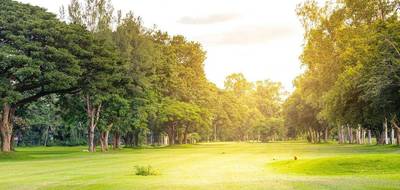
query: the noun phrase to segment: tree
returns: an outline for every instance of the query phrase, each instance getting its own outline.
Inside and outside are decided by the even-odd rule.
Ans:
[[[167,98],[162,101],[162,110],[159,115],[159,122],[165,129],[169,137],[169,143],[173,145],[178,143],[181,144],[186,144],[188,139],[188,133],[196,127],[204,128],[210,125],[210,121],[209,116],[207,112],[196,105],[178,101],[171,99]]]
[[[1,44],[0,51],[0,91],[2,110],[1,124],[0,126],[2,137],[2,149],[5,153],[11,151],[11,145],[14,115],[17,108],[35,101],[44,96],[55,93],[59,94],[76,92],[79,88],[80,77],[84,70],[82,67],[87,60],[91,58],[88,50],[92,43],[90,35],[82,27],[75,25],[68,25],[57,20],[55,16],[41,8],[6,0],[1,3],[0,8],[0,20],[2,31],[0,35],[0,40]]]
[[[99,123],[103,102],[116,90],[119,78],[116,74],[119,69],[120,63],[117,58],[116,53],[116,48],[112,40],[112,33],[111,28],[114,11],[110,1],[102,0],[88,0],[81,4],[79,0],[72,0],[68,7],[70,20],[72,23],[81,25],[94,34],[95,46],[92,48],[95,53],[86,68],[85,79],[83,80],[80,94],[81,98],[85,100],[85,109],[88,121],[88,148],[89,152],[95,152],[95,144],[94,140],[95,134],[95,130]]]
[[[307,70],[296,82],[296,89],[292,99],[288,100],[287,113],[293,114],[297,104],[307,104],[313,108],[313,116],[325,130],[330,126],[338,126],[338,139],[340,143],[345,142],[344,125],[348,128],[348,138],[350,143],[356,142],[361,143],[361,136],[365,134],[365,129],[374,130],[379,143],[383,143],[383,139],[387,136],[387,131],[379,126],[396,113],[398,100],[396,96],[397,86],[397,61],[399,53],[396,45],[398,41],[395,27],[398,23],[398,1],[372,1],[343,0],[325,4],[325,6],[319,7],[317,1],[308,1],[298,7],[297,12],[305,29],[305,46],[301,59]],[[293,120],[301,121],[301,116],[297,113]],[[356,141],[353,140],[353,127],[356,132]]]

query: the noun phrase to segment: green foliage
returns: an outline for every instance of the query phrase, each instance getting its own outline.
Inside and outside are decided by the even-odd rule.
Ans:
[[[327,131],[333,127],[344,125],[355,127],[361,126],[374,131],[378,134],[382,131],[381,125],[384,120],[395,118],[399,111],[398,87],[399,61],[400,56],[397,45],[399,41],[398,28],[399,24],[398,11],[399,1],[378,1],[370,0],[364,1],[346,0],[327,3],[319,8],[317,1],[308,1],[298,6],[297,12],[306,31],[305,36],[305,46],[301,59],[306,69],[304,73],[295,81],[296,89],[286,104],[286,122],[294,128],[296,121],[301,133],[310,130],[318,132]],[[300,114],[295,111],[307,110],[308,114]]]
[[[0,70],[0,103],[12,104],[16,106],[21,106],[36,100],[40,97],[54,93],[63,93],[77,90],[81,75],[84,71],[83,66],[90,56],[90,52],[88,50],[91,45],[91,39],[89,34],[81,27],[74,25],[68,25],[57,20],[55,15],[48,13],[44,9],[11,1],[3,1],[0,6],[0,20],[2,31],[0,35],[0,59],[1,63]]]

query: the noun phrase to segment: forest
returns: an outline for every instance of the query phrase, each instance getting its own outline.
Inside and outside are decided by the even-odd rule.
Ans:
[[[171,35],[155,27],[151,28],[145,27],[142,18],[130,12],[125,14],[114,8],[111,0],[71,0],[67,7],[60,7],[59,15],[52,14],[42,8],[9,0],[3,0],[0,5],[0,88],[1,120],[0,124],[2,152],[11,152],[17,147],[32,146],[64,146],[87,145],[89,152],[94,152],[99,145],[101,151],[108,151],[110,144],[113,149],[146,145],[167,145],[217,141],[234,141],[265,142],[304,139],[311,143],[334,141],[341,143],[373,144],[400,144],[400,122],[397,116],[400,110],[400,56],[399,45],[400,41],[399,0],[339,0],[320,5],[315,1],[310,0],[298,5],[296,12],[304,28],[304,49],[300,57],[304,72],[294,80],[295,91],[287,93],[281,83],[270,80],[249,82],[242,73],[234,73],[226,77],[223,89],[206,79],[204,64],[207,55],[201,44],[187,39],[181,35]]]
[[[318,143],[333,138],[340,143],[372,144],[372,138],[376,139],[377,144],[400,144],[400,132],[398,115],[400,110],[400,82],[400,64],[399,60],[400,26],[399,18],[400,2],[396,0],[369,0],[365,1],[347,0],[341,0],[333,3],[327,3],[320,7],[316,1],[308,1],[299,5],[296,11],[305,29],[305,41],[303,53],[300,57],[305,69],[304,73],[296,78],[294,82],[296,88],[284,104],[285,125],[288,129],[288,135],[294,137],[303,134],[309,142]]]

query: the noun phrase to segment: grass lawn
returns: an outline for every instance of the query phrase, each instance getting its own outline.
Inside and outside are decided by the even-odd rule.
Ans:
[[[221,143],[177,146],[161,148],[133,149],[126,149],[104,153],[91,153],[83,152],[84,147],[18,148],[16,153],[6,154],[0,154],[0,189],[10,190],[17,189],[53,189],[57,190],[86,189],[114,189],[118,190],[129,189],[228,189],[275,189],[279,190],[292,189],[400,189],[400,148],[389,146],[344,145],[325,144],[319,145],[312,145],[304,143],[293,142],[287,143],[253,144],[249,143]],[[135,176],[135,166],[147,166],[149,165],[158,170],[159,175],[151,176]],[[294,156],[299,158],[296,162]]]

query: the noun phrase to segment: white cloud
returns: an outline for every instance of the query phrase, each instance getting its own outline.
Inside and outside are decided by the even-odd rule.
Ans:
[[[260,44],[264,44],[276,40],[287,37],[293,34],[294,32],[292,28],[284,26],[242,26],[235,29],[225,32],[217,34],[210,34],[199,37],[199,39],[203,42],[214,45],[239,45]]]

